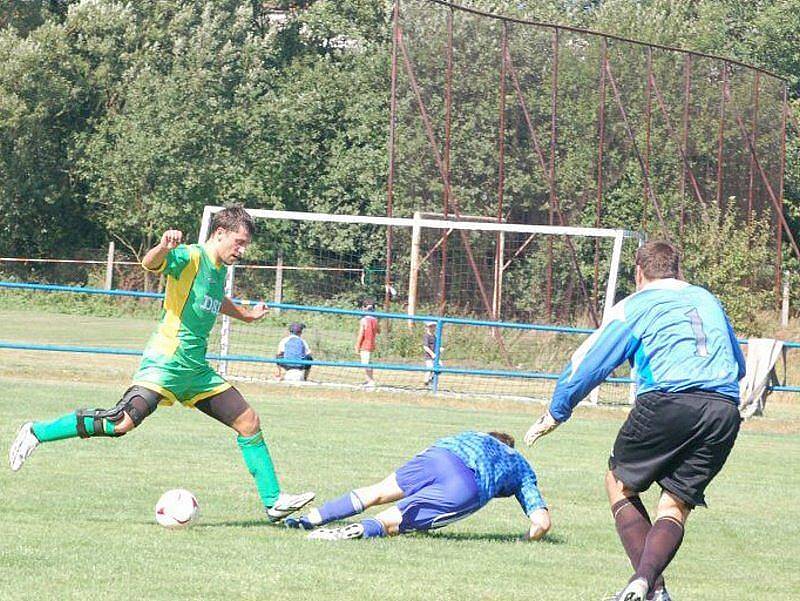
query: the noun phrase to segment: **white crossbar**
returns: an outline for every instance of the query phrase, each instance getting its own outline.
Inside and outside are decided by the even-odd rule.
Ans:
[[[500,223],[490,221],[482,222],[471,222],[440,219],[428,219],[394,218],[374,216],[332,214],[245,208],[252,217],[301,221],[332,222],[350,224],[354,223],[404,227],[412,227],[416,226],[424,228],[461,230],[534,233],[549,235],[567,235],[604,238],[615,238],[621,235],[624,238],[641,238],[641,233],[622,229],[598,228]],[[211,216],[225,207],[208,205],[204,209],[199,239],[202,243],[206,239]]]

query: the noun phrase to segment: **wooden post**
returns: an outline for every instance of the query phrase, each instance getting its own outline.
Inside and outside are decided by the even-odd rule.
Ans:
[[[420,261],[420,250],[421,228],[418,222],[421,218],[421,213],[417,211],[413,216],[414,223],[412,227],[411,251],[409,276],[407,312],[409,316],[415,315],[416,311],[418,280]],[[413,322],[409,321],[409,327],[413,327]]]
[[[493,320],[499,320],[502,300],[502,285],[504,265],[504,256],[505,236],[505,232],[498,232],[498,241],[496,247],[496,252],[494,268],[493,310]]]
[[[789,271],[784,272],[783,285],[783,292],[781,314],[781,325],[784,327],[788,326],[789,320],[790,283]]]
[[[277,258],[275,278],[274,298],[274,302],[279,304],[282,303],[283,270],[283,255],[282,250],[279,250]],[[280,314],[280,308],[275,308],[276,314]]]
[[[115,244],[113,240],[109,242],[106,265],[105,288],[107,290],[111,290],[113,283],[113,268],[114,264]]]

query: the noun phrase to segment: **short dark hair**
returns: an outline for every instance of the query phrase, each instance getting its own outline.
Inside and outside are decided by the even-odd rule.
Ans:
[[[668,242],[664,241],[652,241],[645,244],[637,250],[636,255],[635,264],[640,267],[645,278],[649,280],[653,280],[667,278],[678,278],[680,274],[680,257],[676,248]]]
[[[251,237],[255,232],[255,226],[252,217],[246,212],[244,208],[238,205],[233,205],[227,207],[213,215],[210,224],[209,235],[214,233],[219,227],[227,231],[236,231],[243,226]]]
[[[513,436],[508,433],[493,431],[487,433],[488,434],[511,448],[515,448],[515,440]]]

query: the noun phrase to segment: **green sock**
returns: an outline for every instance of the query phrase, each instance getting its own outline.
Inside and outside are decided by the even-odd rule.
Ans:
[[[250,437],[237,436],[237,441],[242,453],[246,466],[255,480],[259,495],[265,507],[272,507],[279,496],[280,488],[272,460],[262,432],[261,431]]]
[[[32,429],[34,434],[40,442],[47,442],[77,437],[79,436],[77,424],[78,417],[76,412],[72,412],[49,422],[37,422],[33,424]],[[103,419],[103,432],[95,432],[93,416],[81,416],[87,436],[114,436],[114,423],[107,419]]]
[[[76,413],[72,412],[49,422],[35,422],[32,427],[33,433],[40,442],[47,442],[71,438],[78,436],[77,427],[77,418]]]

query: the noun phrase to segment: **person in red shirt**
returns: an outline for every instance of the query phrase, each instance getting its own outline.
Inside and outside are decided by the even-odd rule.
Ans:
[[[357,339],[355,346],[355,350],[360,356],[361,363],[369,366],[372,352],[376,349],[376,338],[380,331],[380,327],[377,318],[371,315],[364,315],[359,322],[359,329]],[[373,376],[373,369],[368,366],[365,370],[367,379],[363,384],[368,387],[375,387],[375,382]],[[375,311],[375,306],[374,301],[370,300],[364,300],[362,304],[362,310],[367,311]]]

